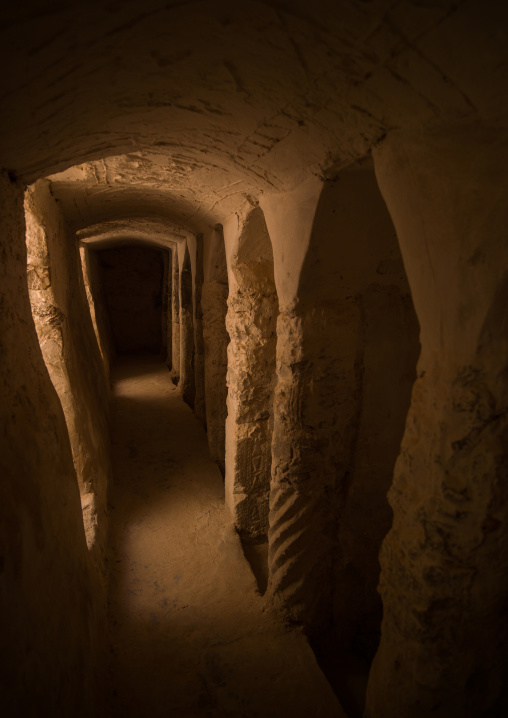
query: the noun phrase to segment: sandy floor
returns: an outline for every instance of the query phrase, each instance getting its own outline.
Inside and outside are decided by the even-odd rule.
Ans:
[[[191,716],[244,718],[337,718],[344,715],[303,636],[284,629],[264,607],[264,601],[223,502],[223,480],[217,467],[208,458],[205,432],[170,381],[166,366],[150,361],[119,365],[114,375],[113,447],[114,483],[111,492],[112,537],[110,614],[111,618],[111,665],[104,717],[186,718]]]

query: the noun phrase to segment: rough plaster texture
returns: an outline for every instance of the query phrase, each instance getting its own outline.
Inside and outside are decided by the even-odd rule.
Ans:
[[[422,351],[401,451],[389,497],[394,513],[393,526],[383,545],[381,585],[384,609],[381,643],[369,681],[367,716],[451,716],[504,715],[508,709],[506,692],[508,639],[506,623],[508,561],[507,544],[507,413],[506,372],[507,340],[505,239],[507,218],[506,182],[500,181],[500,160],[508,162],[507,143],[476,128],[451,137],[438,134],[413,139],[397,135],[382,145],[375,156],[376,173],[397,230],[421,328]],[[384,701],[391,694],[389,710]]]
[[[118,248],[102,249],[98,254],[103,294],[108,311],[115,349],[119,354],[134,353],[145,353],[160,354],[162,350],[162,318],[163,258],[161,250],[143,246],[123,246]]]
[[[391,514],[386,498],[401,438],[418,354],[417,326],[392,223],[378,189],[371,166],[365,165],[341,173],[336,180],[323,184],[318,200],[313,183],[307,183],[307,196],[300,190],[264,203],[273,245],[280,244],[275,263],[286,310],[280,314],[277,327],[277,368],[270,507],[269,560],[270,575],[269,590],[275,602],[314,635],[333,624],[342,649],[346,650],[357,629],[379,631],[381,608],[376,592],[379,570],[376,554],[390,525]],[[295,255],[288,257],[290,273],[286,272],[284,247],[302,216],[301,207],[308,207],[308,238],[301,232],[301,268],[295,267]],[[299,208],[291,215],[291,204],[297,200]],[[290,296],[290,285],[299,293]],[[300,277],[297,288],[293,275]]]
[[[230,289],[226,325],[230,338],[228,349],[226,444],[226,501],[233,515],[236,528],[245,539],[258,539],[267,535],[271,468],[271,446],[273,422],[273,393],[275,378],[276,326],[278,305],[273,274],[272,248],[261,209],[256,207],[245,216],[234,216],[224,227],[224,232]]]
[[[206,233],[204,240],[204,279],[201,299],[203,315],[203,331],[207,433],[211,458],[218,464],[224,476],[225,468],[225,433],[227,389],[226,379],[227,365],[227,349],[229,338],[225,322],[227,309],[228,287],[228,278],[223,233],[220,227]]]
[[[108,432],[109,389],[91,322],[81,269],[78,244],[71,239],[62,213],[51,195],[48,181],[40,181],[27,190],[25,206],[26,218],[27,272],[31,306],[43,356],[51,378],[61,402],[66,419],[76,472],[79,482],[84,523],[88,546],[93,560],[103,581],[105,552],[107,537],[107,490],[110,470]]]
[[[2,310],[0,314],[2,367],[0,412],[2,416],[0,505],[4,516],[0,528],[3,561],[0,582],[1,611],[5,619],[2,631],[3,655],[9,658],[2,662],[2,710],[7,715],[38,716],[41,704],[54,715],[73,715],[87,717],[94,712],[94,667],[100,618],[96,581],[85,539],[78,486],[64,415],[43,360],[32,317],[26,278],[27,263],[24,234],[23,187],[13,182],[5,172],[0,177],[3,201],[0,209],[1,275]]]

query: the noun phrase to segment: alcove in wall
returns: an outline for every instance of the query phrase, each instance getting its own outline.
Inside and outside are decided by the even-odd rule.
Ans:
[[[382,608],[377,589],[380,571],[378,557],[381,544],[390,527],[392,514],[387,498],[402,437],[419,355],[419,329],[394,227],[378,187],[371,162],[367,160],[339,173],[333,180],[311,185],[302,196],[313,211],[306,214],[311,229],[301,243],[301,270],[294,261],[291,301],[286,301],[278,321],[277,358],[269,538],[269,594],[291,621],[304,628],[341,700],[353,716],[360,715],[367,677],[379,638]],[[286,204],[268,205],[268,224],[273,235],[283,234],[303,203],[297,194]],[[342,679],[355,659],[363,686],[355,695],[345,695],[351,689]],[[276,276],[283,289],[288,255],[277,253]],[[340,654],[348,664],[338,665]]]

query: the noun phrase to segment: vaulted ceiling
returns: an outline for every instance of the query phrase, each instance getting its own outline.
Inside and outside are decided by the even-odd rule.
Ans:
[[[247,199],[255,202],[261,193],[288,189],[312,174],[327,177],[366,154],[387,132],[401,127],[413,132],[441,126],[483,122],[497,132],[504,128],[508,107],[508,93],[502,91],[507,77],[508,6],[496,0],[305,0],[232,1],[226,0],[144,0],[78,3],[48,0],[14,4],[3,12],[0,35],[4,72],[1,94],[0,164],[29,182],[52,174],[53,192],[61,202],[70,224],[77,230],[101,222],[130,218],[159,218],[196,231],[222,221]]]

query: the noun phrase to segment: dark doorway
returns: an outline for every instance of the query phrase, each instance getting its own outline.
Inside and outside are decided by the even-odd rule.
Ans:
[[[163,251],[151,247],[137,246],[121,246],[97,251],[103,295],[110,320],[112,335],[115,348],[118,354],[159,354],[162,350],[162,287],[164,274]]]

